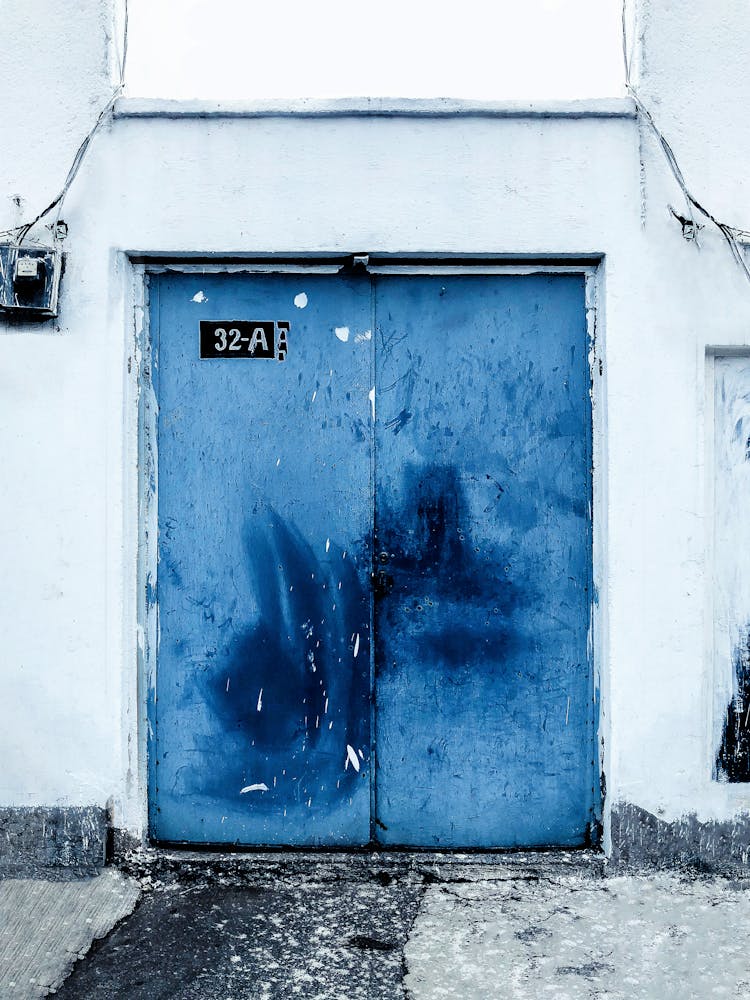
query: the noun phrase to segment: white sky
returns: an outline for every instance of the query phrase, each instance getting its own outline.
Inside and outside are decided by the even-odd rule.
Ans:
[[[404,0],[151,0],[129,0],[130,20],[127,84],[128,96],[249,100],[266,98],[387,96],[392,97],[451,97],[495,100],[554,99],[618,96],[623,93],[620,0]]]

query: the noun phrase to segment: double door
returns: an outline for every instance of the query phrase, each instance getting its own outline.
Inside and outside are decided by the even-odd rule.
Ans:
[[[289,846],[382,845],[483,848],[586,842],[595,801],[593,686],[589,647],[591,587],[591,419],[583,276],[570,275],[318,273],[159,274],[151,278],[152,381],[157,403],[158,502],[157,647],[149,732],[150,829],[153,839],[170,842]]]

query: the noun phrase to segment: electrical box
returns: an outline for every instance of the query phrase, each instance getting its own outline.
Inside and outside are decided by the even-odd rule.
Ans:
[[[41,319],[55,317],[57,313],[58,296],[62,259],[60,249],[33,244],[0,243],[0,312]]]

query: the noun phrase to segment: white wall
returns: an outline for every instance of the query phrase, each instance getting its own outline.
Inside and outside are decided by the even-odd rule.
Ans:
[[[702,818],[727,818],[750,808],[750,791],[713,781],[710,562],[704,438],[705,354],[707,345],[749,343],[750,287],[719,239],[705,232],[702,250],[684,241],[664,205],[680,201],[651,137],[640,133],[627,104],[617,104],[617,117],[201,117],[194,108],[165,119],[126,101],[110,130],[98,137],[64,211],[70,227],[59,323],[27,328],[0,326],[0,424],[3,436],[2,551],[9,571],[2,618],[5,654],[0,680],[2,760],[0,804],[114,804],[116,823],[137,832],[143,817],[136,723],[136,629],[137,459],[132,271],[123,252],[210,254],[344,252],[606,255],[598,337],[603,365],[597,419],[607,442],[600,469],[604,540],[602,672],[608,801],[626,800],[670,820],[693,810]],[[696,65],[678,52],[696,16],[682,0],[657,17],[646,7],[647,62],[640,64],[643,95],[659,95],[664,128],[682,140],[686,172],[728,218],[743,213],[740,163],[750,150],[750,135],[722,128],[731,170],[715,152],[708,163],[709,125],[722,115],[694,84]],[[76,8],[90,29],[60,19],[57,28],[72,43],[88,39],[82,76],[69,67],[61,77],[69,126],[57,133],[55,103],[34,123],[0,92],[25,166],[2,169],[0,207],[17,189],[43,202],[68,165],[56,159],[63,138],[70,147],[109,85],[106,3],[92,0]],[[720,63],[740,87],[741,61],[705,45],[700,50],[700,71],[707,82]],[[750,13],[733,0],[727,46],[748,35]],[[44,153],[23,153],[30,136],[44,137]],[[6,33],[0,41],[0,66],[11,44]],[[62,35],[41,54],[46,67]]]
[[[700,820],[730,818],[750,808],[749,786],[720,784],[711,779],[721,720],[716,718],[713,694],[717,682],[725,691],[732,663],[712,663],[714,564],[711,466],[706,468],[714,417],[707,399],[706,352],[713,346],[750,344],[750,283],[734,263],[724,240],[709,222],[700,234],[700,246],[684,241],[667,205],[686,215],[685,203],[650,129],[640,126],[644,219],[625,329],[618,334],[609,315],[610,595],[612,711],[611,797],[635,803],[670,821],[695,810]],[[672,145],[693,195],[722,221],[741,226],[750,224],[744,165],[750,154],[750,132],[745,111],[750,94],[743,41],[750,31],[750,8],[738,0],[709,8],[682,0],[642,0],[637,15],[640,47],[633,82]],[[630,420],[622,405],[630,401]]]
[[[105,637],[109,628],[102,550],[107,531],[105,456],[99,427],[106,409],[101,351],[85,341],[78,318],[70,308],[62,325],[0,326],[0,436],[2,440],[3,472],[0,490],[0,548],[5,569],[2,618],[3,656],[0,683],[2,714],[0,801],[5,804],[104,803],[112,793],[119,732],[112,715],[119,712],[115,675],[107,663]],[[100,0],[64,4],[51,0],[3,2],[0,41],[0,106],[4,120],[0,148],[0,230],[33,216],[59,191],[76,148],[113,90],[110,11]],[[23,197],[20,209],[13,201],[15,194]]]

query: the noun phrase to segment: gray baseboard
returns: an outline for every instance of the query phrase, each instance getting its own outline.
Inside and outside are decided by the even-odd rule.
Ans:
[[[613,803],[611,815],[611,848],[610,865],[616,868],[666,868],[685,867],[700,871],[720,873],[750,872],[750,814],[743,814],[726,821],[700,821],[694,812],[671,822],[663,820],[642,808],[627,802]]]
[[[0,807],[0,876],[44,874],[48,872],[85,872],[101,868],[107,859],[109,820],[105,809],[93,806],[79,807],[7,807]]]
[[[134,838],[111,829],[107,811],[100,807],[53,807],[0,807],[0,877],[42,875],[49,877],[81,874],[101,869],[114,849],[116,855],[123,855],[132,848],[142,846]],[[667,822],[633,803],[618,802],[613,805],[611,813],[611,851],[609,862],[611,868],[688,868],[708,872],[740,872],[750,875],[750,814],[742,814],[726,821],[700,821],[694,813]]]

